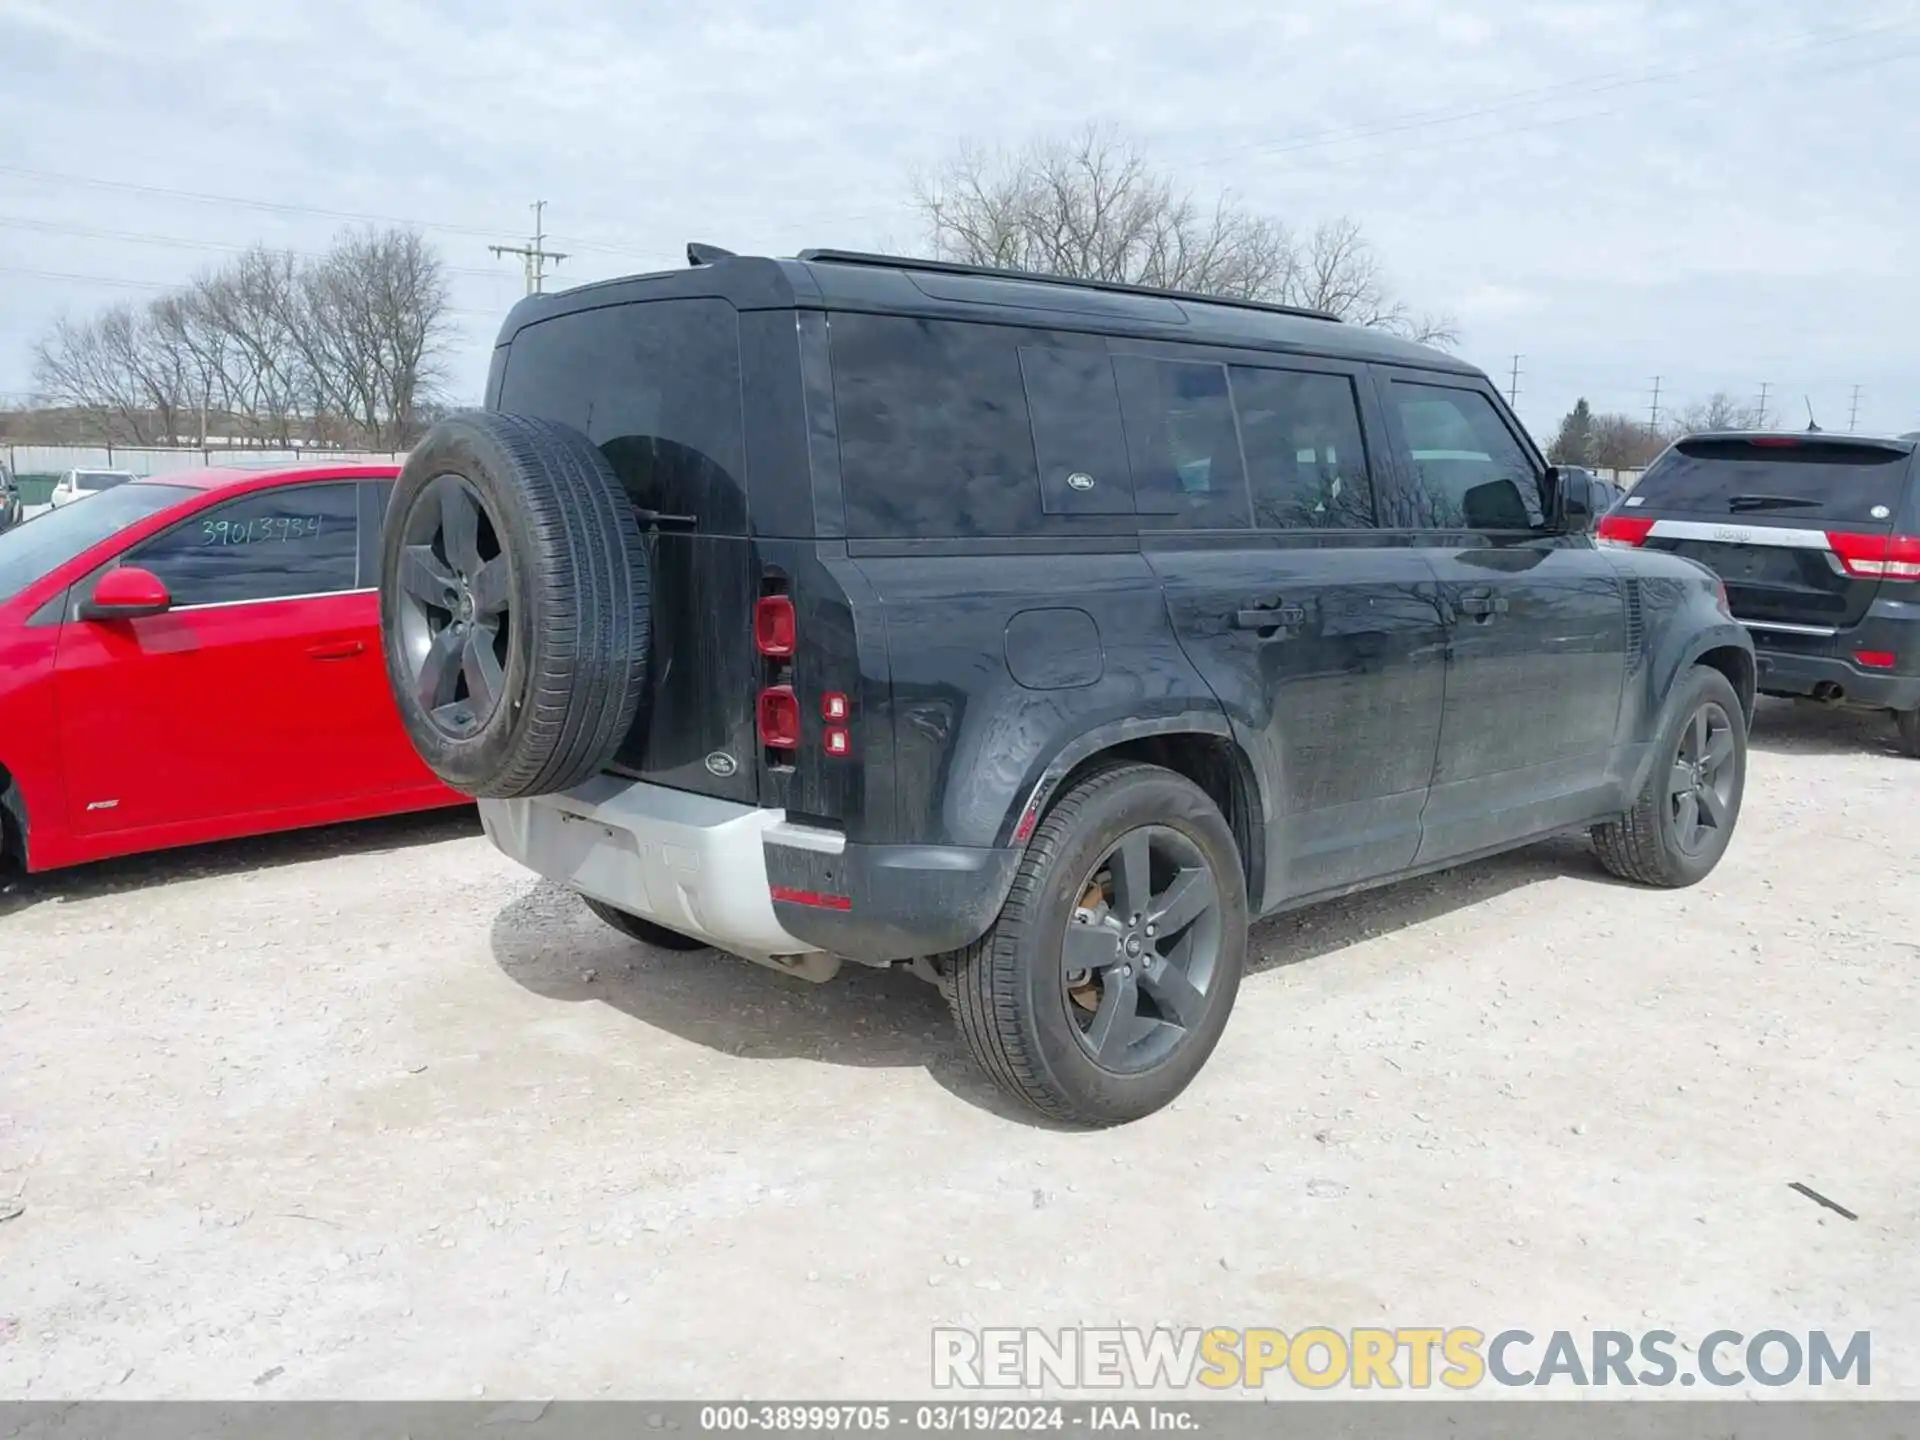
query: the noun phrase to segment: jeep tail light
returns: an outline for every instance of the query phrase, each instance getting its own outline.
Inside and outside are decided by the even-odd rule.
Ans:
[[[797,629],[794,606],[789,596],[781,594],[763,596],[757,601],[754,614],[754,633],[756,647],[761,655],[768,657],[786,657],[794,654]]]
[[[796,750],[800,742],[800,711],[798,702],[790,686],[778,685],[765,688],[758,698],[757,719],[760,741],[766,749],[786,751]]]
[[[850,703],[846,694],[839,692],[830,692],[822,696],[821,711],[822,719],[828,722],[844,722],[850,715]]]
[[[1595,537],[1603,543],[1632,547],[1640,546],[1652,531],[1655,521],[1649,517],[1641,517],[1610,514],[1601,517]]]
[[[851,755],[851,738],[849,730],[844,726],[834,725],[826,728],[823,735],[823,747],[828,756],[843,757]]]
[[[1859,578],[1911,581],[1920,580],[1920,537],[1835,531],[1826,533],[1828,544],[1847,574]]]

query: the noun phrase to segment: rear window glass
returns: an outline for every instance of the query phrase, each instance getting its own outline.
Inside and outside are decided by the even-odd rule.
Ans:
[[[1651,507],[1722,514],[1745,513],[1885,523],[1898,511],[1910,462],[1906,455],[1870,446],[1804,442],[1785,437],[1772,443],[1737,440],[1683,441],[1668,450],[1636,483],[1625,505],[1637,509]]]
[[[496,402],[501,411],[550,419],[583,431],[606,455],[637,507],[667,515],[688,517],[704,533],[743,534],[747,528],[738,315],[725,300],[699,298],[639,302],[561,316],[522,329],[512,340]]]

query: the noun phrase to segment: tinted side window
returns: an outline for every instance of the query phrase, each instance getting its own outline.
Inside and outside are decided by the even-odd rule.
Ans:
[[[831,320],[835,401],[849,536],[860,538],[1013,536],[1031,533],[1043,520],[1033,438],[1023,384],[1017,332],[1000,327],[838,313]]]
[[[1406,446],[1402,459],[1412,488],[1413,523],[1421,527],[1488,530],[1527,530],[1544,525],[1538,476],[1526,454],[1489,399],[1477,391],[1394,380],[1392,392]]]
[[[1143,526],[1211,529],[1242,528],[1250,523],[1247,484],[1225,367],[1214,363],[1158,360],[1135,356],[1116,356],[1113,360],[1132,465],[1135,501]]]
[[[579,429],[603,450],[637,508],[693,518],[701,532],[734,535],[746,530],[745,471],[738,316],[724,300],[700,298],[640,302],[565,315],[527,327],[513,339],[499,386],[498,409],[550,419]]]
[[[288,485],[241,498],[202,512],[143,544],[126,557],[126,562],[151,570],[166,584],[176,606],[220,604],[332,593],[354,589],[357,583],[359,491],[354,483]]]
[[[1265,528],[1372,528],[1376,522],[1372,488],[1354,382],[1340,375],[1235,366],[1230,376],[1247,462],[1255,525]]]
[[[1113,366],[1105,350],[1023,346],[1020,357],[1045,508],[1048,514],[1131,514],[1134,509],[1133,490]]]

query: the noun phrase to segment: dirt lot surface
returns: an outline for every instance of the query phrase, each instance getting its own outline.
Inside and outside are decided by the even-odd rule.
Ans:
[[[1725,865],[1694,891],[1658,894],[1615,884],[1570,840],[1264,924],[1227,1038],[1196,1085],[1170,1111],[1117,1132],[1069,1133],[1029,1123],[974,1074],[934,989],[910,976],[857,970],[818,988],[737,961],[638,948],[491,850],[466,812],[163,856],[16,882],[0,902],[0,1203],[0,1319],[0,1397],[48,1397],[915,1396],[930,1392],[930,1327],[951,1324],[1464,1325],[1555,1330],[1873,1330],[1873,1394],[1920,1394],[1920,885],[1914,880],[1920,765],[1892,753],[1888,722],[1768,704],[1757,731],[1745,817]],[[1852,1222],[1788,1188],[1797,1180],[1858,1214]]]

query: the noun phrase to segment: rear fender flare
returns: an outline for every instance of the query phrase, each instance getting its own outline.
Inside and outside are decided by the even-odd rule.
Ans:
[[[1236,752],[1241,748],[1225,715],[1217,710],[1181,710],[1140,720],[1115,720],[1072,738],[1053,755],[1025,790],[1025,794],[1001,823],[995,844],[1024,848],[1060,786],[1060,782],[1096,755],[1138,739],[1151,739],[1157,735],[1209,735],[1232,742]],[[1254,777],[1262,813],[1268,808],[1264,779],[1241,755],[1242,768]]]

